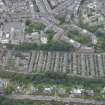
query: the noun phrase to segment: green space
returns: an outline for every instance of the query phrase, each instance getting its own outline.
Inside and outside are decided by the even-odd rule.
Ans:
[[[96,52],[105,52],[105,34],[104,34],[101,32],[97,31],[96,34],[98,41],[98,43],[94,46],[96,50]]]
[[[73,26],[69,24],[64,24],[66,25],[62,25],[62,28],[64,28],[65,32],[66,35],[70,38],[81,43],[82,44],[89,46],[91,45],[91,40],[87,35],[83,34],[80,33],[78,29]],[[84,29],[84,28],[83,27],[83,29]]]
[[[48,72],[41,74],[43,73],[35,74],[20,74],[11,72],[11,73],[4,71],[0,71],[1,72],[0,75],[1,78],[5,78],[9,79],[13,81],[17,81],[25,83],[28,83],[33,82],[35,84],[39,84],[43,83],[48,84],[60,84],[66,86],[73,86],[82,85],[86,88],[96,89],[97,88],[103,88],[105,85],[105,78],[95,78],[97,79],[89,78],[85,78],[77,76],[70,76],[64,73],[54,72]]]
[[[59,21],[59,25],[63,25],[61,24],[65,23],[65,16],[58,16],[56,17]]]
[[[44,86],[54,86],[54,85],[58,87],[61,87],[67,89],[67,91],[69,91],[73,88],[78,88],[78,87],[86,89],[93,89],[96,93],[96,97],[94,97],[98,99],[102,98],[100,94],[100,92],[105,86],[105,78],[98,78],[94,79],[92,78],[88,78],[76,76],[71,76],[64,73],[54,72],[48,72],[41,74],[43,73],[33,74],[24,74],[9,72],[4,71],[0,71],[1,72],[0,75],[1,78],[9,79],[14,85],[9,85],[9,88],[7,88],[6,93],[9,94],[10,94],[12,90],[15,90],[13,89],[17,86],[14,84],[18,84],[19,86],[33,84],[35,86],[43,87]]]
[[[28,22],[30,23],[28,23],[27,21],[26,25],[25,32],[28,33],[38,32],[44,29],[45,27],[46,26],[42,23],[37,22],[33,23]]]
[[[53,39],[53,37],[55,34],[55,32],[54,31],[50,29],[51,30],[47,30],[46,32],[48,40],[48,43],[52,43]]]
[[[81,27],[81,28],[86,29],[89,31],[95,34],[98,40],[98,43],[96,45],[91,45],[94,46],[96,52],[100,53],[100,52],[105,52],[105,33],[103,29],[104,29],[104,25],[103,24],[95,24],[93,23],[94,25],[91,26],[91,25],[89,25],[90,23],[89,24],[85,24],[82,22],[83,21],[82,18],[80,18],[81,19],[80,22],[78,25]],[[92,24],[92,23],[91,24]]]
[[[90,38],[86,36],[82,35],[76,30],[69,30],[67,34],[69,38],[71,38],[81,43],[87,45],[85,44],[90,44],[91,42]]]
[[[13,48],[17,50],[38,50],[51,51],[74,51],[74,48],[72,46],[62,42],[56,41],[49,41],[51,40],[49,37],[49,40],[47,44],[41,44],[39,45],[35,43],[23,43],[18,45],[8,44],[4,44],[6,45],[8,49],[13,49]]]

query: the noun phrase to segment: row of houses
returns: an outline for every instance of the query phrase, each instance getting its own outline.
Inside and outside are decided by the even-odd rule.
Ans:
[[[90,77],[104,77],[105,75],[105,54],[89,53],[77,53],[63,52],[39,51],[26,51],[28,52],[23,51],[19,51],[12,49],[14,50],[9,50],[1,51],[0,54],[0,64],[1,70],[5,70],[17,72],[27,72],[31,73],[36,72],[43,73],[49,71],[57,72],[61,72],[68,73],[72,75],[76,75]]]
[[[46,95],[53,95],[57,96],[57,95],[66,97],[70,96],[68,97],[84,97],[82,96],[87,97],[96,97],[97,96],[95,91],[91,89],[87,90],[88,89],[78,88],[73,88],[69,91],[68,92],[65,88],[55,87],[57,86],[47,87],[42,87],[38,88],[38,87],[31,86],[27,88],[25,88],[21,86],[17,86],[13,92],[11,93],[14,94],[20,94],[24,95],[22,94],[27,95],[39,95],[37,94]],[[103,97],[105,97],[105,88],[103,88],[100,92],[100,94],[99,95]]]
[[[39,92],[39,94],[50,95],[55,95],[68,96],[69,94],[70,97],[74,97],[89,96],[95,96],[95,94],[94,90],[87,90],[79,88],[72,88],[72,90],[70,91],[66,91],[66,89],[65,88],[55,87],[57,86],[47,87],[42,87],[38,88],[38,87],[31,86],[27,88],[26,89],[23,85],[23,88],[22,86],[18,86],[14,89],[16,90],[11,93],[14,94],[23,94],[32,95],[30,94],[37,95]]]

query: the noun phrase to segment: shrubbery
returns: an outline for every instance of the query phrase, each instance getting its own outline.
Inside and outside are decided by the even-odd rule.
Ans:
[[[3,78],[8,78],[12,81],[14,81],[21,82],[27,84],[27,83],[42,84],[40,83],[49,84],[59,85],[70,86],[76,86],[81,85],[85,87],[83,88],[90,89],[88,88],[96,90],[97,92],[97,89],[105,87],[105,78],[98,79],[100,78],[95,79],[91,78],[87,78],[76,76],[70,76],[64,73],[54,72],[50,72],[35,74],[24,74],[12,73],[11,71],[11,73],[3,71],[0,71],[0,77]]]

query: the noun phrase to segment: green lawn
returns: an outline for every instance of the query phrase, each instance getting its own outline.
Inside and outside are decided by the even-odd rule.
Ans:
[[[44,29],[45,27],[45,25],[41,23],[36,23],[38,22],[34,23],[31,24],[27,25],[26,24],[25,32],[28,33],[38,32]]]

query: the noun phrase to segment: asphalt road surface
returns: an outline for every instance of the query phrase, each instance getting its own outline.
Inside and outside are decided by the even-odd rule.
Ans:
[[[26,99],[36,101],[36,100],[39,101],[37,100],[44,101],[58,101],[59,102],[72,103],[70,102],[75,103],[88,104],[86,103],[91,104],[95,104],[93,105],[97,104],[101,105],[105,105],[105,101],[100,101],[94,100],[92,99],[93,100],[89,99],[73,98],[63,98],[51,96],[39,96],[25,95],[10,95],[12,96],[7,96],[8,98],[13,99],[23,100]]]

